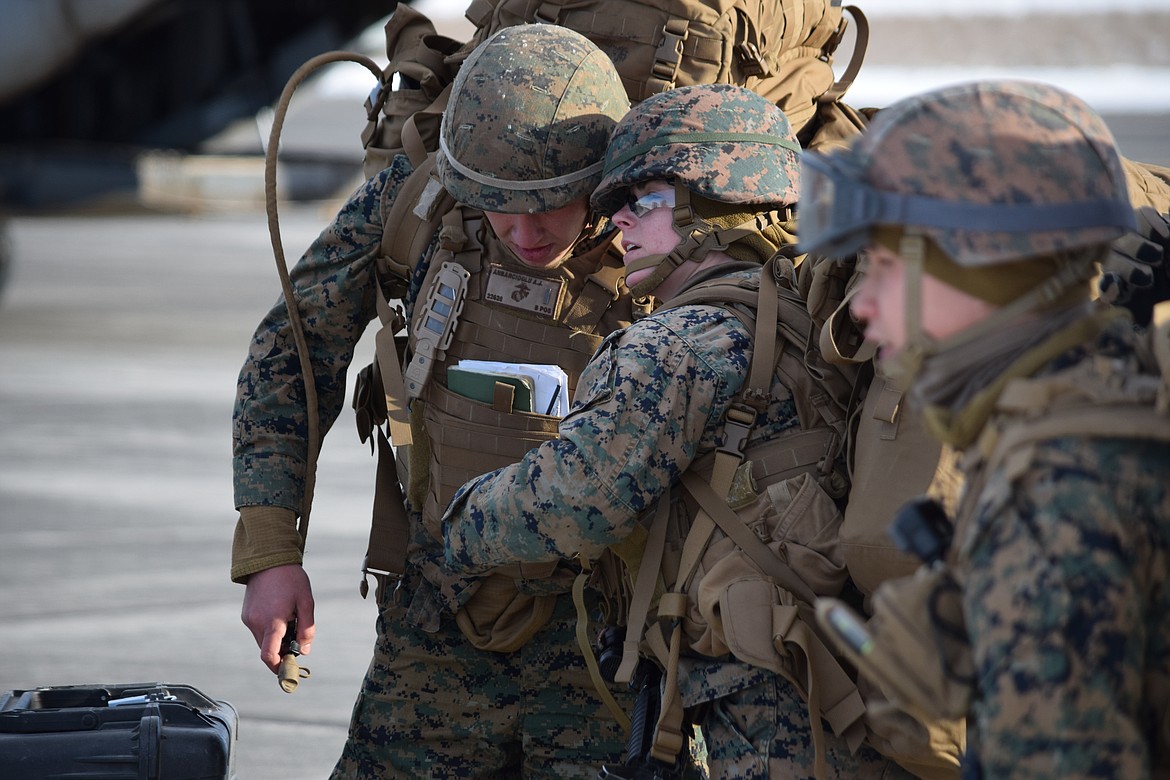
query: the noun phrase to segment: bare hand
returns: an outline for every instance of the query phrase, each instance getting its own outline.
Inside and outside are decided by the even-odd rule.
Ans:
[[[251,575],[247,581],[241,616],[242,621],[252,633],[260,650],[260,659],[275,674],[279,670],[281,645],[288,623],[295,617],[297,621],[297,639],[302,654],[308,654],[315,634],[314,604],[309,577],[300,565],[290,564],[270,568]]]

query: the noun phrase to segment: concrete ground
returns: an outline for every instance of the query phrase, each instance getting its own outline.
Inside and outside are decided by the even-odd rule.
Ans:
[[[281,691],[238,617],[243,588],[228,581],[232,511],[230,419],[236,375],[253,328],[281,292],[262,213],[191,216],[149,214],[18,218],[10,224],[16,264],[0,305],[0,626],[0,692],[46,686],[157,681],[194,685],[212,698],[230,701],[240,713],[237,776],[249,780],[306,780],[327,776],[344,740],[349,711],[372,649],[374,606],[357,593],[372,487],[372,457],[356,439],[351,413],[324,446],[307,560],[317,599],[318,640],[304,662],[314,673],[293,695]],[[317,207],[288,207],[283,220],[285,241],[297,254],[327,219]],[[357,354],[368,360],[373,346],[367,342]],[[3,777],[4,741],[0,739],[0,773]]]

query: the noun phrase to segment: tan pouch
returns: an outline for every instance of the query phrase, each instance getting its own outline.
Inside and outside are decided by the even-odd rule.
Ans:
[[[925,720],[965,718],[973,691],[974,663],[970,646],[967,641],[958,585],[946,566],[923,566],[911,576],[886,581],[875,591],[872,602],[873,615],[866,624],[845,604],[833,599],[818,599],[817,620],[865,677],[877,683],[891,703]]]
[[[493,573],[483,580],[473,596],[456,614],[456,623],[467,638],[478,649],[499,652],[512,652],[520,648],[550,620],[556,605],[556,595],[528,595],[519,592],[513,578],[499,573]]]
[[[923,780],[953,780],[959,777],[960,759],[966,747],[965,718],[941,718],[925,720],[910,714],[889,701],[875,683],[863,676],[857,682],[866,706],[865,722],[868,730],[867,740],[874,748]]]
[[[743,661],[773,669],[779,661],[773,642],[772,606],[781,602],[781,590],[730,538],[717,533],[704,553],[697,576],[693,580],[684,628],[692,650],[714,658],[731,653]],[[839,509],[811,475],[803,474],[768,486],[753,502],[735,511],[745,524],[818,595],[837,595],[848,578],[837,540],[842,517]]]

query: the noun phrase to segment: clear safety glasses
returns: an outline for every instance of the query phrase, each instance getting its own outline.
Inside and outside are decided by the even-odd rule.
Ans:
[[[1133,213],[1127,205],[1108,199],[1050,204],[1018,203],[975,204],[875,190],[861,181],[862,173],[849,152],[825,154],[806,152],[801,155],[801,195],[798,207],[798,250],[833,257],[844,257],[855,253],[866,244],[871,227],[882,224],[983,232],[1027,233],[1104,226],[1132,229]]]

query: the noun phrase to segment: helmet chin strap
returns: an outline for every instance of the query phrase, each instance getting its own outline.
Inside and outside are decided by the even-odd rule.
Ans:
[[[905,391],[919,372],[923,362],[937,345],[924,331],[921,324],[922,304],[921,286],[925,254],[925,239],[916,229],[907,227],[900,241],[898,251],[906,266],[904,300],[904,320],[906,345],[892,357],[882,359],[882,369],[901,390]]]
[[[648,296],[684,262],[701,263],[710,251],[725,251],[729,245],[746,236],[763,232],[769,225],[782,225],[787,218],[784,212],[776,211],[760,212],[751,219],[729,228],[717,228],[698,217],[690,204],[690,190],[677,180],[674,184],[676,204],[672,210],[674,231],[680,236],[680,241],[670,253],[646,256],[630,263],[626,270],[627,278],[631,273],[649,268],[655,269],[650,275],[629,288],[631,296],[636,299]]]

